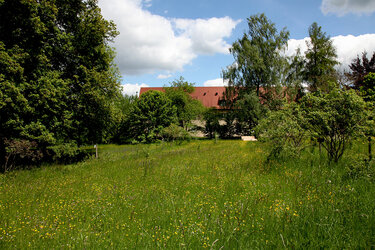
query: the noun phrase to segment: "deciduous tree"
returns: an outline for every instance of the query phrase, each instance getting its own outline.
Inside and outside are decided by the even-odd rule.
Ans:
[[[165,93],[158,91],[150,90],[140,96],[140,97],[135,103],[130,114],[129,119],[129,130],[131,133],[132,138],[139,142],[152,142],[159,138],[160,138],[163,128],[167,127],[171,124],[176,121],[176,108],[172,104],[171,100],[167,97]]]
[[[285,59],[280,53],[285,47],[288,41],[289,33],[285,28],[280,31],[277,30],[276,25],[269,20],[264,14],[250,16],[247,20],[249,29],[248,32],[244,34],[242,38],[233,43],[230,51],[234,58],[235,62],[223,71],[223,78],[228,80],[230,85],[238,87],[245,87],[241,89],[247,92],[256,90],[257,96],[263,94],[259,91],[261,87],[265,88],[274,87],[281,84],[284,72]]]
[[[181,78],[172,82],[171,82],[169,87],[164,87],[165,92],[167,96],[172,102],[172,103],[176,108],[178,122],[180,126],[187,130],[189,126],[191,121],[195,119],[200,115],[202,115],[205,110],[205,108],[202,103],[198,100],[193,99],[190,95],[194,90],[194,84],[189,82],[185,81],[183,77],[179,77]]]
[[[5,148],[4,139],[20,139],[34,141],[43,149],[56,144],[74,141],[79,144],[104,142],[111,136],[117,113],[114,104],[114,98],[120,94],[118,72],[113,64],[114,53],[108,44],[117,34],[114,23],[107,21],[102,17],[96,0],[2,0],[0,6],[0,165],[2,165]]]
[[[355,135],[361,133],[361,127],[366,119],[365,108],[365,104],[362,98],[356,94],[353,90],[345,91],[337,88],[326,94],[320,92],[306,95],[302,100],[301,106],[306,120],[306,129],[312,133],[312,135],[322,140],[322,145],[327,151],[329,160],[336,162],[340,159],[352,140],[355,138]]]

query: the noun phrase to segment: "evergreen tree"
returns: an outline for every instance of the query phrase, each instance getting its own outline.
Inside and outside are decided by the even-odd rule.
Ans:
[[[332,43],[332,41],[329,36],[327,36],[325,32],[323,32],[321,27],[315,21],[309,28],[309,35],[310,39],[307,43],[308,48],[305,54],[305,62],[303,74],[304,74],[304,80],[308,82],[310,91],[315,91],[319,89],[326,90],[328,89],[329,82],[336,82],[335,72],[334,66],[338,64],[337,59],[336,50]]]

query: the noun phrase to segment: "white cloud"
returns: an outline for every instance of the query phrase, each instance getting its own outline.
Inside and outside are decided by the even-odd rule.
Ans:
[[[133,84],[128,83],[121,85],[122,89],[122,93],[128,95],[139,95],[141,86],[142,87],[149,87],[149,85],[143,83],[141,84]]]
[[[375,34],[364,34],[366,35],[354,36],[352,35],[332,37],[333,44],[336,48],[339,64],[340,62],[339,70],[348,70],[348,65],[359,55],[361,56],[362,52],[367,51],[368,55],[372,55],[375,51]],[[304,55],[304,53],[307,49],[306,42],[309,38],[298,40],[291,39],[288,43],[288,48],[286,51],[286,56],[292,56],[295,52],[297,48],[301,48],[301,54]]]
[[[152,73],[158,70],[173,72],[182,70],[184,66],[191,63],[193,59],[202,54],[227,53],[228,44],[223,39],[229,37],[238,22],[228,17],[221,18],[199,19],[194,20],[190,19],[168,19],[162,16],[152,14],[150,11],[143,9],[151,4],[151,0],[99,0],[99,5],[105,18],[114,21],[120,34],[115,40],[114,45],[117,53],[116,62],[119,67],[122,74],[135,74]]]
[[[205,54],[223,53],[224,54],[229,53],[230,45],[223,39],[230,36],[232,31],[235,27],[240,21],[235,21],[228,17],[222,18],[198,19],[195,20],[187,19],[175,19],[174,22],[177,29],[178,30],[182,31],[182,36],[191,39],[193,49],[196,53]]]
[[[227,86],[228,84],[228,82],[223,80],[223,78],[216,78],[218,79],[208,80],[202,84],[204,85],[202,86],[207,86],[205,87],[212,86]]]
[[[165,74],[167,75],[163,74],[159,74],[157,77],[157,79],[165,79],[169,78],[173,76],[172,74]]]
[[[333,13],[338,14],[336,15],[342,16],[348,13],[352,13],[361,14],[363,13],[368,14],[375,12],[375,1],[373,0],[323,0],[321,5],[321,9],[324,14]]]

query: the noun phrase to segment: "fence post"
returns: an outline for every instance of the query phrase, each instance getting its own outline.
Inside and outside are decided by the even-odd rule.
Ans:
[[[96,150],[96,159],[98,159],[98,149],[97,145],[94,145],[94,147]]]

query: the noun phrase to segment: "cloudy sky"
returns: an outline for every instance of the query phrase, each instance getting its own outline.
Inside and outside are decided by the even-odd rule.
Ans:
[[[115,40],[114,45],[117,53],[116,62],[121,72],[125,93],[132,94],[139,90],[139,86],[162,86],[182,76],[188,81],[196,83],[196,86],[211,86],[222,85],[224,81],[220,77],[222,69],[233,63],[233,57],[227,52],[231,44],[247,31],[247,18],[254,14],[265,13],[268,18],[277,25],[278,29],[285,27],[290,31],[290,39],[287,54],[292,55],[296,48],[300,47],[302,51],[306,48],[305,41],[308,34],[308,28],[315,20],[333,40],[337,50],[338,58],[341,63],[340,69],[345,69],[354,57],[366,50],[371,56],[375,49],[375,0],[230,0],[99,0],[99,5],[105,18],[114,21],[120,34]]]

